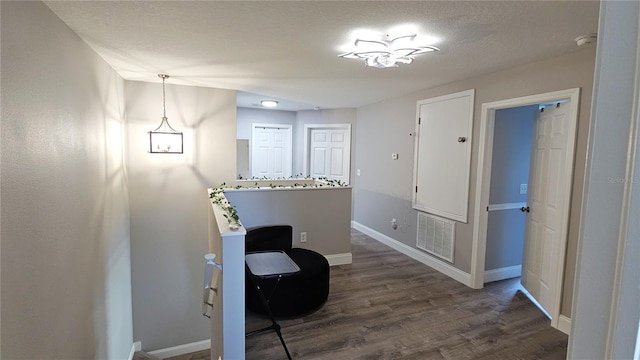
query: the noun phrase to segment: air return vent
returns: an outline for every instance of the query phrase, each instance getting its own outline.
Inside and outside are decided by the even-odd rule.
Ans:
[[[431,215],[426,213],[418,212],[417,240],[416,247],[452,263],[453,264],[455,231],[455,222]]]

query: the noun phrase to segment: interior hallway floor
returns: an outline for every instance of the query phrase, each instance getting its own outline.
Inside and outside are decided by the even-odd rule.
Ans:
[[[566,359],[567,335],[550,327],[550,322],[538,308],[519,290],[518,278],[487,284],[484,289],[474,290],[394,250],[353,229],[351,233],[353,264],[331,267],[329,300],[319,310],[302,318],[280,321],[283,336],[294,359],[500,359]],[[276,333],[270,332],[246,338],[246,360],[287,359]],[[248,313],[246,322],[247,331],[268,325],[267,319]],[[209,360],[209,350],[173,357],[172,360]]]

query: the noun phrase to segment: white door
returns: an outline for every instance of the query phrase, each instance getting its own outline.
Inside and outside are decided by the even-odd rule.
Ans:
[[[338,180],[345,183],[349,183],[350,159],[350,128],[314,128],[310,130],[309,169],[309,176],[316,178],[325,177],[329,179]]]
[[[471,140],[473,125],[473,112],[475,91],[473,89],[456,93],[419,101],[418,105],[417,134],[414,153],[414,190],[412,202],[413,209],[418,210],[461,222],[467,223],[471,156]]]
[[[566,235],[562,230],[563,212],[567,205],[568,197],[560,196],[559,190],[566,183],[565,174],[565,152],[569,135],[568,116],[569,102],[558,105],[547,106],[539,112],[535,123],[534,138],[532,146],[528,204],[530,211],[527,215],[525,241],[523,255],[523,269],[521,277],[521,282],[524,287],[544,309],[549,314],[557,313],[556,291],[558,278],[557,274],[564,261],[556,251]]]
[[[292,154],[291,125],[271,125],[253,124],[252,135],[252,139],[251,176],[261,178],[287,178],[291,176],[292,158]]]

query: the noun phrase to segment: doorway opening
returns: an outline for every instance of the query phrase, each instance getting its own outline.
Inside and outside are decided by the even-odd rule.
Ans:
[[[351,133],[351,124],[306,124],[304,127],[304,147],[303,166],[304,176],[310,176],[314,178],[326,178],[332,180],[337,180],[349,185],[350,177]]]
[[[495,111],[494,122],[494,134],[493,141],[487,227],[484,283],[516,277],[520,277],[526,224],[526,213],[532,140],[535,121],[539,106],[534,104],[528,106],[500,109]]]
[[[292,126],[288,124],[266,124],[252,123],[251,151],[250,164],[252,177],[273,179],[282,178],[288,178],[292,176]]]
[[[476,189],[475,218],[471,265],[471,280],[473,288],[482,288],[486,280],[485,265],[495,266],[495,254],[487,254],[487,247],[493,240],[488,240],[490,213],[504,212],[503,217],[512,208],[512,217],[525,215],[525,240],[522,246],[522,284],[544,308],[551,317],[551,326],[559,328],[559,316],[570,205],[579,99],[579,88],[482,104],[481,116],[479,154]],[[524,201],[512,201],[491,204],[491,188],[500,184],[500,180],[492,178],[492,168],[493,152],[503,139],[496,138],[496,115],[501,116],[501,110],[535,105],[564,102],[561,106],[549,106],[546,111],[539,112],[532,128],[530,154],[531,164],[526,182],[520,179],[516,186],[519,195],[525,195]],[[519,270],[517,264],[505,267],[515,273]],[[496,280],[496,274],[488,273],[488,280]]]

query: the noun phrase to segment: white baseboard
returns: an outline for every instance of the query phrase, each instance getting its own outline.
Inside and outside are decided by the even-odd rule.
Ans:
[[[571,325],[571,319],[561,314],[558,318],[558,327],[557,329],[568,335],[570,335]]]
[[[340,254],[336,254],[324,255],[325,257],[328,261],[330,266],[342,265],[351,264],[352,262],[352,253],[338,253]]]
[[[161,349],[149,352],[149,354],[157,357],[163,359],[175,356],[187,354],[193,352],[209,349],[211,346],[211,340],[202,340],[204,341],[195,342],[163,349]]]
[[[133,360],[134,355],[136,351],[140,351],[141,349],[141,343],[139,342],[134,342],[132,345],[128,359],[129,360]]]
[[[467,286],[471,287],[472,285],[470,274],[458,269],[453,266],[435,258],[417,249],[411,247],[368,227],[352,220],[352,228],[361,232],[386,245],[422,263],[438,271]]]
[[[506,267],[495,269],[485,271],[484,276],[484,282],[486,283],[508,279],[517,277],[521,276],[522,268],[521,264],[514,266]]]

